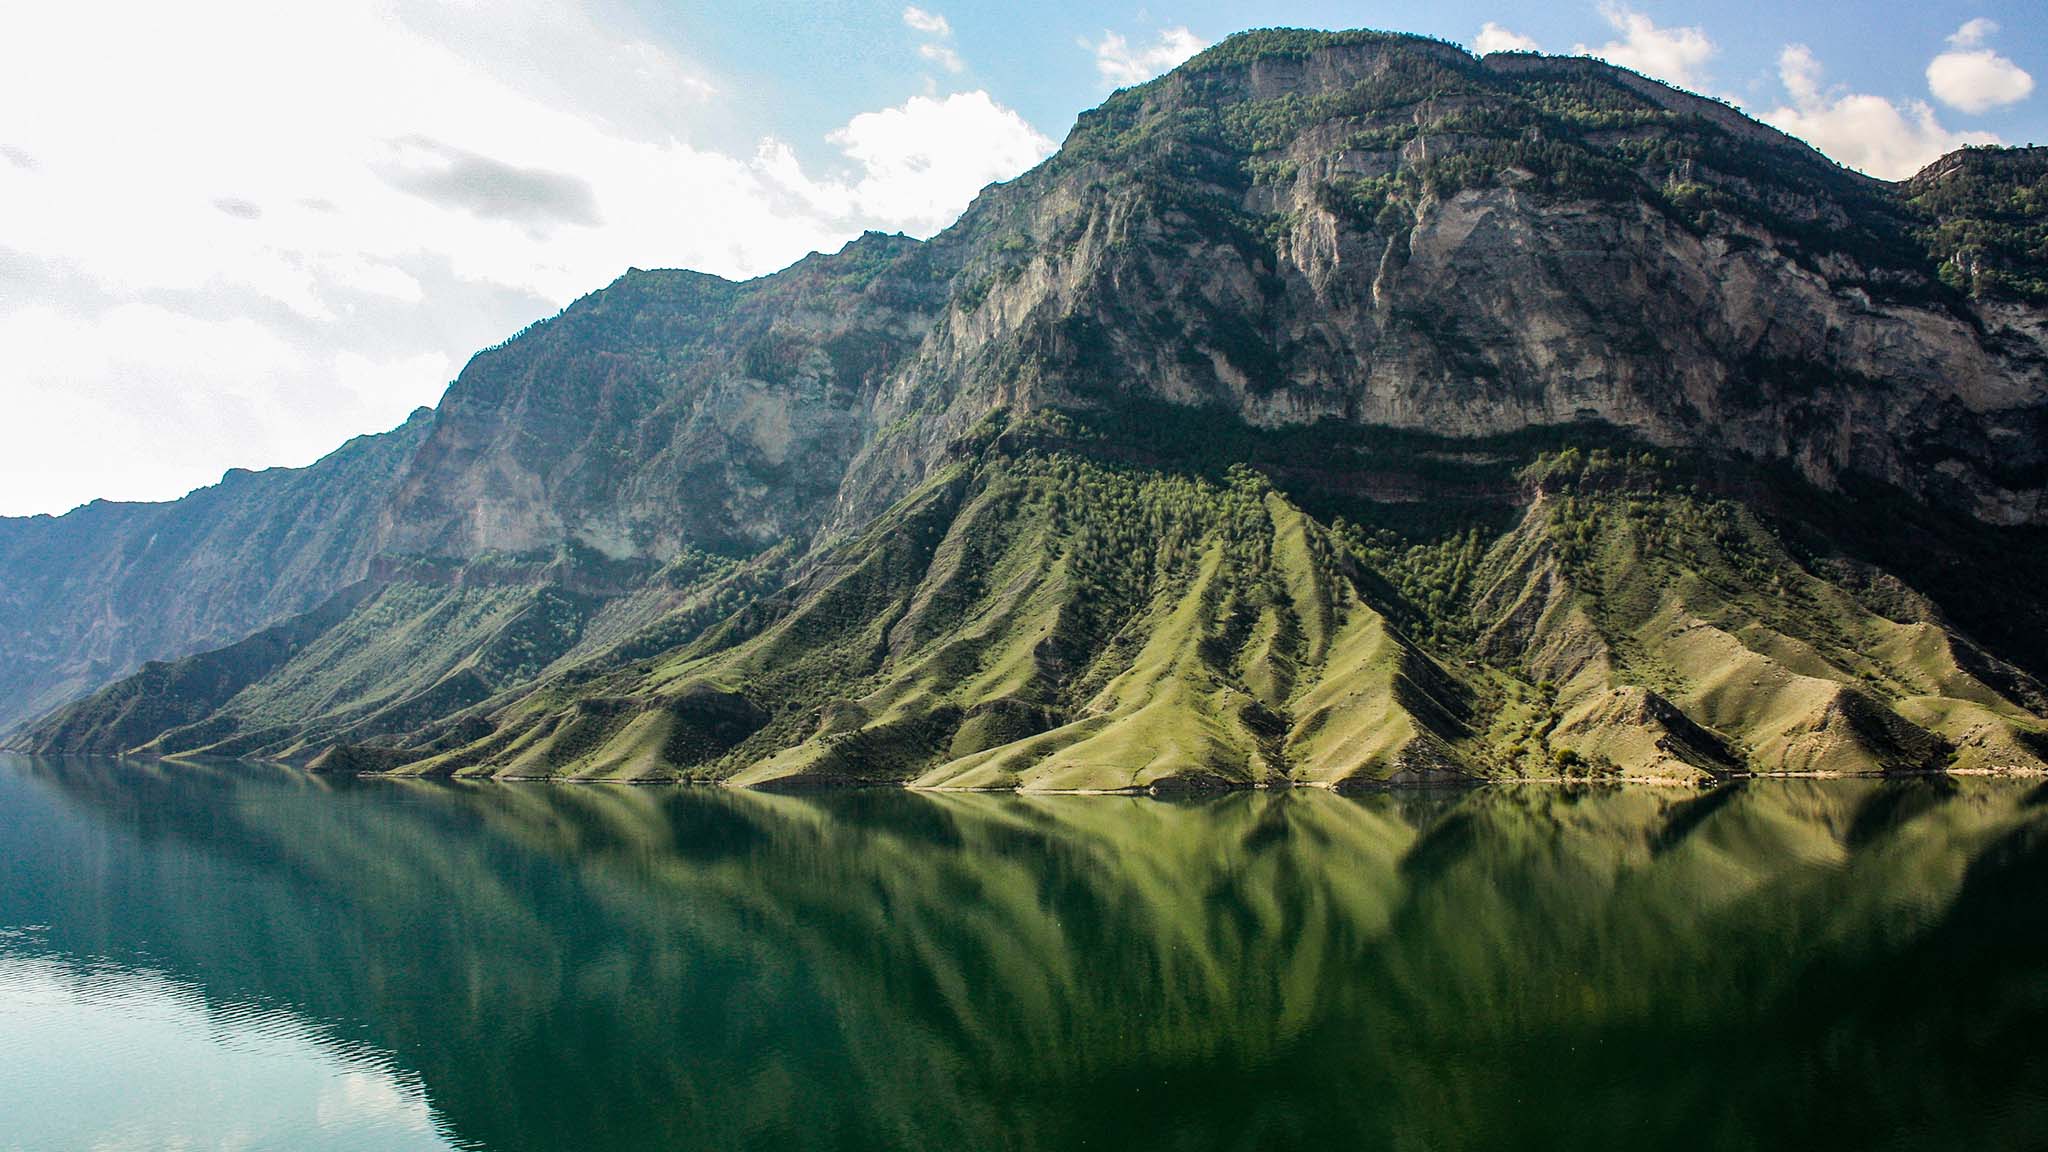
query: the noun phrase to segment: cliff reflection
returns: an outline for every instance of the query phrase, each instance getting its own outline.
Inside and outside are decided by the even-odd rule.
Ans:
[[[482,1148],[1527,1146],[1632,1144],[1705,1147],[2003,1144],[2048,1129],[2048,1074],[2033,1042],[2048,1019],[2048,923],[2042,909],[2044,825],[2024,783],[1989,781],[1760,781],[1706,795],[1648,789],[1581,792],[1536,787],[1338,797],[1319,792],[1234,794],[1195,801],[860,792],[791,797],[712,790],[328,780],[268,769],[10,760],[0,764],[0,927],[41,925],[0,945],[62,962],[145,965],[202,990],[210,1001],[285,1009],[335,1041],[388,1051],[457,1141]]]

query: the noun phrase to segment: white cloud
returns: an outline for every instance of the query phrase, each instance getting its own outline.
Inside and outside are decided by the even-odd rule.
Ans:
[[[788,146],[772,141],[764,144],[756,164],[777,185],[828,219],[859,219],[925,237],[946,226],[981,188],[1024,171],[1050,154],[1056,144],[981,90],[938,98],[916,95],[900,106],[859,115],[828,137],[861,172],[852,180],[818,180],[805,174]]]
[[[717,90],[702,70],[666,47],[619,31],[623,24],[597,2],[579,5],[555,0],[494,0],[486,5],[467,0],[367,0],[367,6],[398,31],[411,33],[461,58],[471,69],[499,79],[533,101],[569,113],[618,133],[653,138],[684,137]],[[366,0],[342,0],[343,9],[365,6]]]
[[[250,318],[203,319],[149,303],[128,303],[89,317],[36,304],[0,317],[0,348],[5,348],[9,418],[0,424],[0,470],[7,513],[64,509],[88,494],[135,498],[174,494],[217,481],[229,465],[310,461],[330,451],[351,434],[389,427],[415,406],[433,403],[456,365],[439,352],[373,359],[354,352],[309,351]],[[260,456],[223,459],[223,445],[260,450]]]
[[[225,0],[170,6],[133,0],[81,0],[21,9],[0,41],[0,106],[16,110],[0,127],[0,270],[0,515],[59,510],[94,496],[167,499],[234,466],[305,464],[350,435],[393,426],[416,404],[432,401],[468,354],[634,267],[684,266],[736,277],[761,274],[874,227],[937,231],[987,182],[1016,175],[1052,145],[984,92],[920,101],[854,118],[835,137],[840,171],[806,174],[789,151],[787,168],[690,143],[697,122],[718,112],[717,88],[675,52],[614,31],[568,0],[512,0],[485,6],[418,0],[333,0],[312,6]]]
[[[1098,42],[1081,41],[1082,46],[1094,51],[1098,73],[1111,85],[1125,87],[1143,83],[1177,66],[1207,47],[1207,43],[1183,26],[1163,30],[1150,48],[1134,48],[1122,34],[1107,30]]]
[[[1719,48],[1700,26],[1660,27],[1649,17],[1617,3],[1603,3],[1600,10],[1603,16],[1623,37],[1598,47],[1576,44],[1572,53],[1593,56],[1680,87],[1700,91],[1708,84],[1707,65]]]
[[[1934,110],[1923,101],[1912,101],[1902,106],[1877,95],[1835,92],[1822,88],[1823,67],[1806,45],[1789,45],[1780,55],[1780,76],[1792,103],[1761,114],[1761,120],[1809,142],[1840,163],[1885,179],[1905,179],[1944,154],[1968,144],[1999,143],[1999,138],[1989,133],[1949,131],[1941,125]]]
[[[2034,78],[2011,60],[1982,45],[2000,26],[1990,19],[1978,18],[1968,21],[1948,39],[1951,49],[1936,56],[1927,66],[1926,75],[1930,91],[1940,102],[1968,113],[1980,113],[2025,99],[2034,89]]]
[[[1965,22],[1956,32],[1947,38],[1948,43],[1953,47],[1961,49],[1977,47],[2000,29],[2000,24],[1988,18],[1978,17]]]
[[[942,15],[914,6],[908,6],[903,10],[902,17],[904,23],[915,31],[944,38],[951,38],[952,32],[948,20]]]
[[[915,96],[900,107],[860,114],[830,137],[865,171],[855,190],[860,211],[922,236],[932,233],[951,221],[974,194],[991,182],[1009,178],[1038,163],[1053,151],[1055,143],[1035,130],[1015,112],[996,103],[985,91],[954,94],[941,100]]]
[[[1498,52],[1517,51],[1540,51],[1540,45],[1535,39],[1512,31],[1495,22],[1489,21],[1482,26],[1474,45],[1475,50],[1482,55]]]
[[[909,28],[935,39],[919,44],[918,51],[921,57],[952,73],[959,73],[965,70],[965,62],[956,49],[949,43],[953,34],[950,24],[944,16],[915,6],[904,8],[902,19]]]
[[[965,64],[957,51],[948,45],[928,43],[919,46],[920,56],[944,68],[949,72],[958,73],[964,70]]]

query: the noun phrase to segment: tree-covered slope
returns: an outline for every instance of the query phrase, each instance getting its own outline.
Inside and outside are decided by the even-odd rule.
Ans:
[[[707,569],[664,610],[646,607],[592,641],[577,632],[609,602],[516,590],[388,588],[257,679],[149,740],[134,739],[127,694],[113,688],[35,733],[42,747],[320,757],[326,767],[436,774],[722,780],[750,786],[887,781],[936,788],[1127,790],[1299,783],[1344,786],[1437,778],[1639,778],[1685,781],[1751,773],[2048,769],[2048,710],[2039,644],[1997,656],[1849,532],[1832,539],[1771,509],[1847,500],[1727,459],[1708,469],[1652,450],[1525,437],[1475,442],[1384,433],[1363,443],[1341,427],[1267,433],[1144,408],[1117,416],[1051,412],[981,427],[944,472],[859,533],[794,561]],[[2013,562],[2048,552],[2038,531],[1979,527],[1923,556],[1930,568]],[[2044,597],[2015,592],[1998,611],[2037,619]]]
[[[1975,297],[2011,299],[2041,305],[2048,301],[2048,147],[1969,148],[1945,157],[1908,181],[1904,190],[1926,221],[1926,241],[1944,282]]]
[[[1753,510],[1672,479],[1669,457],[1571,449],[1493,465],[1517,484],[1515,499],[1422,529],[1400,523],[1421,508],[1353,501],[1354,521],[1317,519],[1259,472],[1241,465],[1209,475],[1101,459],[1107,444],[1051,420],[1003,434],[977,459],[960,462],[782,592],[672,653],[545,684],[519,701],[465,719],[492,726],[483,740],[421,747],[408,771],[725,779],[744,784],[874,780],[960,788],[1117,789],[1294,782],[1340,785],[1442,776],[1637,776],[1682,780],[1751,772],[1846,772],[2048,768],[2048,698],[2032,674],[1987,652],[1903,583],[1849,554],[1800,554]]]

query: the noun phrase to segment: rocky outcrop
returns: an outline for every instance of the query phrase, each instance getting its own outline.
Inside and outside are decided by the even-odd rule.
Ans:
[[[883,394],[881,422],[911,416],[916,429],[872,445],[860,471],[892,476],[999,406],[1088,405],[1126,393],[1217,408],[1266,426],[1333,420],[1476,437],[1591,420],[1620,427],[1652,443],[1788,460],[1821,486],[1861,472],[1997,524],[2042,521],[2048,336],[2039,312],[1956,295],[1940,282],[1908,199],[1727,108],[1592,61],[1518,57],[1474,61],[1452,48],[1404,39],[1334,37],[1290,55],[1276,37],[1258,33],[1085,115],[1060,157],[979,205],[960,225],[983,236],[952,306],[917,357]],[[853,520],[893,486],[868,482],[848,492]]]
[[[499,348],[478,354],[450,388],[434,426],[382,517],[383,545],[393,551],[464,557],[487,551],[519,553],[577,544],[610,557],[670,558],[688,549],[747,556],[783,539],[808,540],[837,491],[847,463],[871,433],[871,400],[895,365],[917,346],[947,296],[946,246],[871,233],[833,256],[813,256],[774,276],[739,284],[688,271],[634,272]]]

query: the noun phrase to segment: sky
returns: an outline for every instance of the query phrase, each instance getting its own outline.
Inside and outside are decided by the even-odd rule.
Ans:
[[[797,0],[71,0],[0,7],[0,515],[58,513],[92,499],[165,500],[218,480],[229,467],[299,466],[436,400],[473,351],[496,343],[635,267],[688,267],[737,278],[761,275],[874,228],[928,237],[952,221],[983,185],[1017,175],[1050,154],[1080,112],[1246,26],[1371,27],[1436,35],[1480,52],[1518,48],[1596,56],[1734,103],[1854,168],[1896,180],[1963,143],[2048,143],[2048,8],[2036,3],[1573,2],[1535,6],[1494,0],[1364,3],[1198,0],[1000,3]]]

